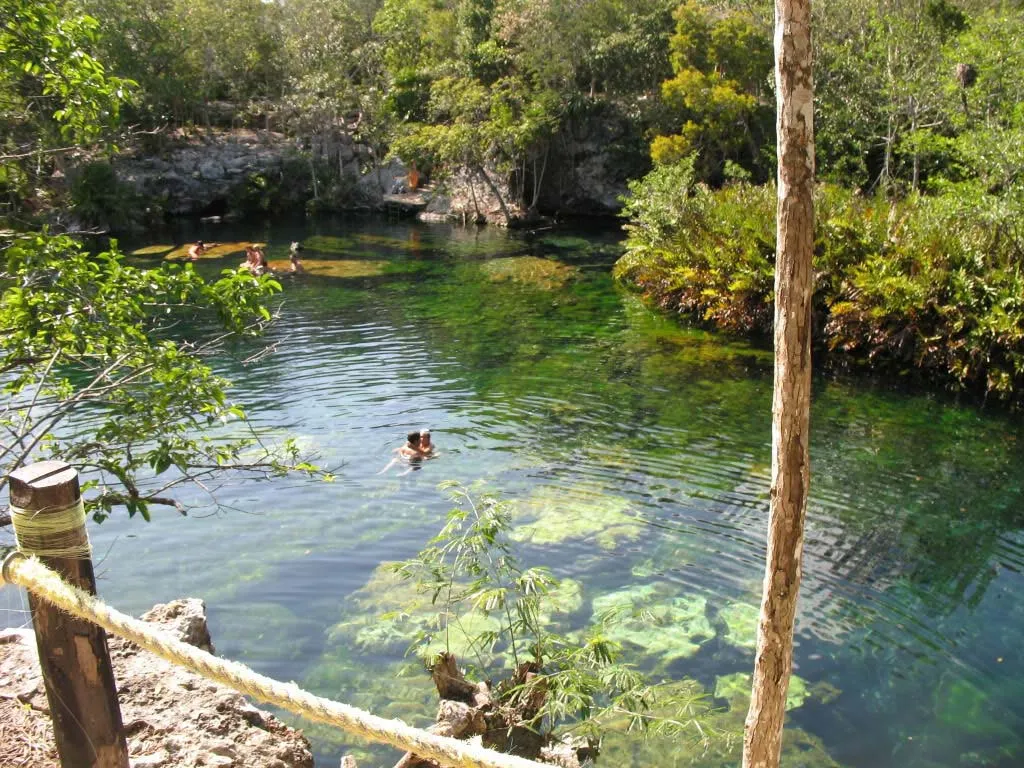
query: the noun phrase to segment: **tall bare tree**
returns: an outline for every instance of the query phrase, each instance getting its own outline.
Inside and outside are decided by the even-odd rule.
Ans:
[[[809,416],[811,371],[810,346],[812,289],[814,146],[810,0],[776,0],[775,56],[776,60],[778,181],[777,254],[775,285],[775,355],[772,481],[766,568],[759,623],[751,705],[746,722],[743,768],[774,768],[779,765],[786,696],[792,664],[793,632],[800,580],[804,523],[809,487]]]

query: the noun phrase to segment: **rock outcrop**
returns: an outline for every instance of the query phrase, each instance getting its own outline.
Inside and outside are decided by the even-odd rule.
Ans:
[[[625,116],[611,112],[567,125],[552,150],[547,176],[540,203],[541,208],[569,215],[614,215],[622,209],[621,198],[627,194],[629,181],[644,176],[650,166],[646,143]]]
[[[253,706],[242,695],[171,664],[121,639],[110,638],[109,643],[132,768],[313,768],[313,758],[307,741],[301,732],[286,726],[272,715]],[[31,630],[7,630],[0,633],[0,729],[6,734],[0,745],[0,765],[22,765],[26,768],[52,768],[57,762],[44,687],[38,664],[34,635]],[[202,601],[188,598],[157,606],[141,618],[158,624],[188,643],[213,651]]]
[[[312,198],[314,192],[307,149],[281,133],[237,129],[229,131],[209,131],[171,137],[166,148],[158,153],[146,152],[139,146],[116,157],[113,163],[118,180],[125,184],[152,209],[169,216],[209,216],[235,213],[237,205],[251,193],[264,194],[270,188],[279,189],[279,196],[293,195],[300,204]],[[407,192],[408,171],[400,161],[377,162],[370,147],[353,142],[348,135],[338,152],[338,168],[355,193],[359,208],[376,208],[382,205],[386,195]]]
[[[248,181],[251,174],[272,175],[281,173],[288,157],[296,154],[295,143],[281,134],[264,131],[237,130],[228,132],[199,133],[194,135],[174,137],[171,146],[158,155],[144,153],[140,148],[117,156],[113,163],[119,180],[129,185],[142,199],[157,202],[168,215],[200,215],[227,210],[229,202]]]

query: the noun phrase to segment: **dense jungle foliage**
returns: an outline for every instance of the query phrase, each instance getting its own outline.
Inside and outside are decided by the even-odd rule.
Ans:
[[[858,29],[844,28],[826,10],[817,31],[817,134],[819,187],[816,211],[815,338],[819,351],[843,352],[839,359],[939,378],[953,387],[1015,400],[1024,382],[1024,305],[1022,301],[1021,175],[1022,84],[1015,76],[1024,56],[1024,16],[1014,8],[959,7],[936,0],[926,3],[854,12],[856,3],[846,6]],[[733,332],[769,332],[772,324],[775,189],[749,183],[767,174],[742,154],[692,140],[699,128],[688,125],[680,136],[655,139],[655,171],[634,185],[625,211],[629,219],[627,253],[616,269],[620,277],[655,297],[664,306]],[[730,22],[728,16],[712,21],[708,40]],[[679,45],[682,25],[671,43]]]
[[[574,167],[573,140],[598,124],[626,126],[604,150],[634,183],[625,213],[630,217],[628,255],[618,273],[666,305],[731,330],[763,330],[770,316],[773,243],[770,188],[775,168],[771,6],[707,0],[232,0],[2,0],[4,62],[2,74],[0,213],[9,222],[58,221],[60,206],[75,206],[82,221],[93,211],[130,211],[133,200],[101,162],[117,142],[158,152],[171,127],[266,127],[293,136],[322,187],[345,197],[343,152],[350,137],[371,148],[375,162],[395,153],[429,179],[459,172],[510,192],[510,208],[557,213],[560,183],[551,168]],[[1023,166],[1024,13],[1017,6],[976,0],[921,0],[879,3],[839,0],[815,7],[817,166],[823,183],[819,238],[818,339],[821,348],[854,353],[855,359],[936,372],[955,385],[1008,395],[1018,388],[1024,368],[1018,300],[1020,173]],[[68,102],[76,88],[92,88],[90,99]]]

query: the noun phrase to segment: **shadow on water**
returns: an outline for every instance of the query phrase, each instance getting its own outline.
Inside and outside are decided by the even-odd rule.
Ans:
[[[772,358],[769,348],[683,327],[615,287],[609,273],[619,248],[614,233],[519,233],[347,219],[199,229],[163,234],[170,245],[194,239],[267,241],[270,260],[283,258],[292,239],[306,243],[306,259],[379,263],[379,269],[282,278],[282,318],[265,339],[277,350],[254,365],[240,366],[250,347],[217,364],[270,437],[291,436],[341,470],[335,484],[290,480],[222,488],[219,500],[237,510],[202,519],[158,519],[150,526],[114,519],[93,531],[98,551],[107,552],[102,590],[114,604],[133,611],[184,594],[206,598],[218,650],[279,678],[298,680],[319,693],[425,724],[435,708],[425,676],[394,677],[405,663],[400,629],[370,619],[396,607],[374,592],[380,562],[411,557],[436,530],[449,506],[435,485],[446,478],[499,492],[516,505],[521,558],[579,582],[582,596],[566,627],[585,628],[601,605],[624,600],[665,618],[661,628],[626,627],[619,638],[633,661],[659,676],[696,679],[720,707],[722,728],[741,729],[762,574],[770,472]],[[787,765],[914,766],[963,765],[1011,766],[1024,763],[1024,557],[1021,430],[1018,418],[862,381],[817,379],[812,414],[812,499],[807,525]],[[620,741],[609,744],[608,764],[735,765],[736,744],[708,752]],[[416,472],[378,474],[407,429],[431,426],[441,455]],[[318,759],[329,766],[355,744],[312,727]],[[194,265],[211,276],[235,262],[227,259]]]

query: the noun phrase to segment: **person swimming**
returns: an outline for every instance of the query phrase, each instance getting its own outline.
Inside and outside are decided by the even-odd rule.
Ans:
[[[383,474],[393,466],[400,463],[406,463],[410,466],[400,476],[419,468],[422,459],[430,457],[433,453],[434,447],[431,442],[429,430],[415,430],[407,433],[407,439],[405,444],[392,450],[395,455],[387,465],[376,474]]]
[[[406,444],[395,449],[394,452],[401,456],[411,458],[419,455],[421,450],[420,444],[421,442],[421,433],[418,431],[412,431],[407,434],[407,440]]]
[[[269,266],[265,253],[259,245],[255,244],[251,244],[245,248],[246,256],[246,260],[242,266],[246,266],[253,275],[258,276],[272,271]]]
[[[188,258],[193,261],[197,260],[207,253],[209,249],[215,247],[218,243],[205,244],[203,240],[199,240],[188,249]]]
[[[418,453],[421,456],[428,456],[433,454],[434,450],[434,446],[431,440],[430,429],[424,429],[419,432]]]

